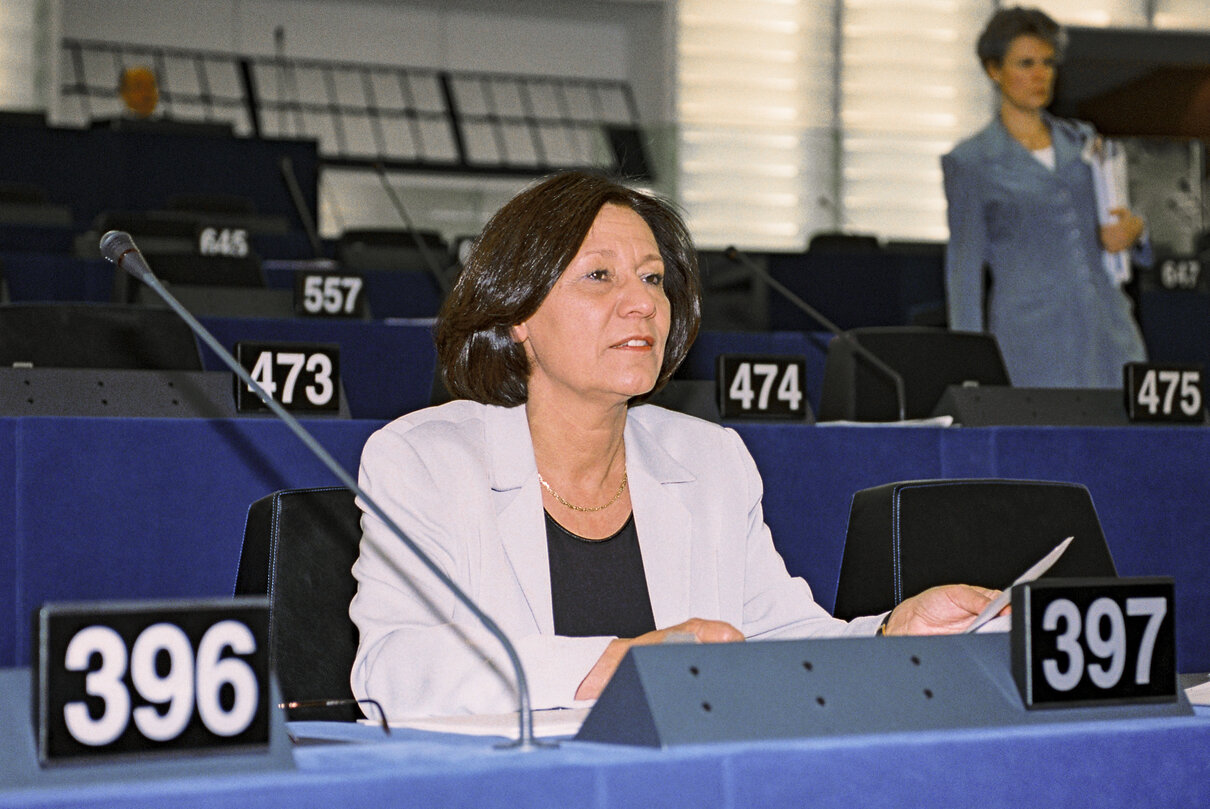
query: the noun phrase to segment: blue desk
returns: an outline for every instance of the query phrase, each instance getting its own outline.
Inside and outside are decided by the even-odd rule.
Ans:
[[[221,596],[232,592],[246,510],[252,501],[276,489],[338,483],[285,427],[270,418],[248,417],[236,420],[164,419],[0,418],[0,609],[10,618],[0,622],[0,666],[26,665],[29,659],[29,615],[45,600]],[[765,517],[791,572],[808,579],[821,605],[832,607],[852,492],[894,480],[936,477],[1011,477],[1076,481],[1088,486],[1120,573],[1173,575],[1176,583],[1179,670],[1210,671],[1210,610],[1206,609],[1210,585],[1210,429],[1188,427],[1072,428],[907,428],[745,424],[736,426],[755,458],[765,480]],[[314,435],[346,469],[355,472],[363,443],[382,420],[309,420]]]
[[[279,807],[475,807],[479,809],[530,807],[619,809],[623,807],[778,808],[879,806],[887,809],[929,807],[1036,807],[1117,809],[1200,807],[1210,802],[1210,713],[1174,720],[1135,720],[989,731],[959,731],[859,736],[849,738],[704,745],[654,750],[565,741],[558,749],[523,753],[492,749],[493,740],[397,730],[388,741],[377,728],[296,722],[292,731],[315,742],[294,748],[296,771],[245,776],[215,764],[213,776],[20,791],[0,789],[0,806],[155,808],[234,806]]]

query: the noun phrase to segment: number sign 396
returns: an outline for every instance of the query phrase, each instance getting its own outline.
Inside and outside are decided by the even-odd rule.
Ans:
[[[268,742],[268,704],[267,605],[263,598],[173,602],[73,604],[44,605],[39,612],[36,707],[40,761],[45,764],[58,759],[108,754],[256,745]]]
[[[309,344],[288,342],[272,343],[240,341],[235,344],[235,354],[239,363],[260,386],[286,410],[339,412],[339,346],[332,344]],[[264,410],[268,408],[251,387],[235,376],[236,405],[239,412]]]
[[[1175,635],[1173,621],[1173,580],[1153,577],[1110,579],[1053,579],[1036,581],[1014,587],[1012,629],[1014,675],[1027,707],[1087,704],[1169,701],[1176,699]]]
[[[717,390],[721,418],[729,419],[805,420],[808,411],[804,393],[805,357],[790,355],[768,355],[722,354],[717,359]]]

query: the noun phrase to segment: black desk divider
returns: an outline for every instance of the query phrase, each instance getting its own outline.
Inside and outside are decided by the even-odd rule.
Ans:
[[[270,676],[269,746],[267,752],[249,753],[234,752],[211,755],[184,754],[168,758],[152,759],[124,758],[95,763],[74,763],[43,768],[38,765],[35,732],[32,721],[32,674],[29,668],[0,669],[0,776],[0,783],[8,789],[26,787],[32,788],[61,787],[213,775],[221,772],[246,773],[294,770],[292,746],[286,727],[284,711],[276,708],[281,699],[275,676]]]
[[[0,417],[36,416],[206,418],[248,417],[236,412],[232,373],[225,371],[178,371],[156,370],[49,368],[0,368]],[[339,413],[328,417],[349,418],[347,398],[341,381]]]
[[[951,415],[955,423],[967,426],[1019,426],[1038,425],[1061,426],[1127,426],[1131,424],[1125,409],[1125,394],[1120,388],[1020,388],[1004,386],[987,386],[967,387],[951,385],[945,389],[932,415]]]
[[[672,644],[632,647],[576,735],[576,740],[657,747],[699,743],[949,729],[999,727],[1113,719],[1193,715],[1183,691],[1175,703],[1027,711],[1011,675],[1008,632],[935,637],[891,637],[764,641],[729,644]]]

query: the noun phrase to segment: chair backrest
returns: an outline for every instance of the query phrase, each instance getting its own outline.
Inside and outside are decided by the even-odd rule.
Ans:
[[[903,377],[906,418],[929,417],[948,385],[971,383],[1002,386],[1011,384],[998,346],[993,336],[984,333],[958,332],[926,327],[869,327],[852,329],[848,332],[859,344]],[[829,343],[818,420],[896,421],[898,412],[893,381],[856,353],[847,340],[834,339]]]
[[[189,327],[171,310],[132,306],[89,303],[16,303],[0,306],[0,367],[29,362],[35,367],[176,370],[200,371],[203,367],[197,341]]]
[[[835,616],[846,619],[883,612],[927,588],[941,584],[962,583],[1002,589],[1068,536],[1074,540],[1046,577],[1116,576],[1116,570],[1088,490],[1075,483],[996,479],[953,479],[896,482],[858,491],[853,498],[837,590]]]
[[[442,270],[452,262],[449,245],[440,234],[434,231],[422,230],[411,231],[396,229],[359,229],[342,232],[336,243],[336,258],[344,269],[353,271],[370,270],[390,270],[424,272],[433,272],[429,262],[435,260]],[[418,243],[423,242],[423,249]]]
[[[253,502],[248,513],[235,590],[235,595],[268,595],[270,604],[269,654],[285,700],[352,699],[350,677],[359,634],[348,613],[349,604],[357,589],[351,568],[359,553],[360,513],[352,493],[341,486],[279,491]],[[357,719],[363,715],[355,704],[343,707],[291,710],[290,719]]]

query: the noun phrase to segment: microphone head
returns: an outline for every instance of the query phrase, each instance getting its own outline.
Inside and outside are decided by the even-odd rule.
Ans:
[[[129,233],[122,231],[112,230],[105,233],[100,240],[100,250],[104,258],[114,263],[120,268],[141,279],[149,272],[138,249]],[[132,252],[138,258],[134,261],[123,261]]]

